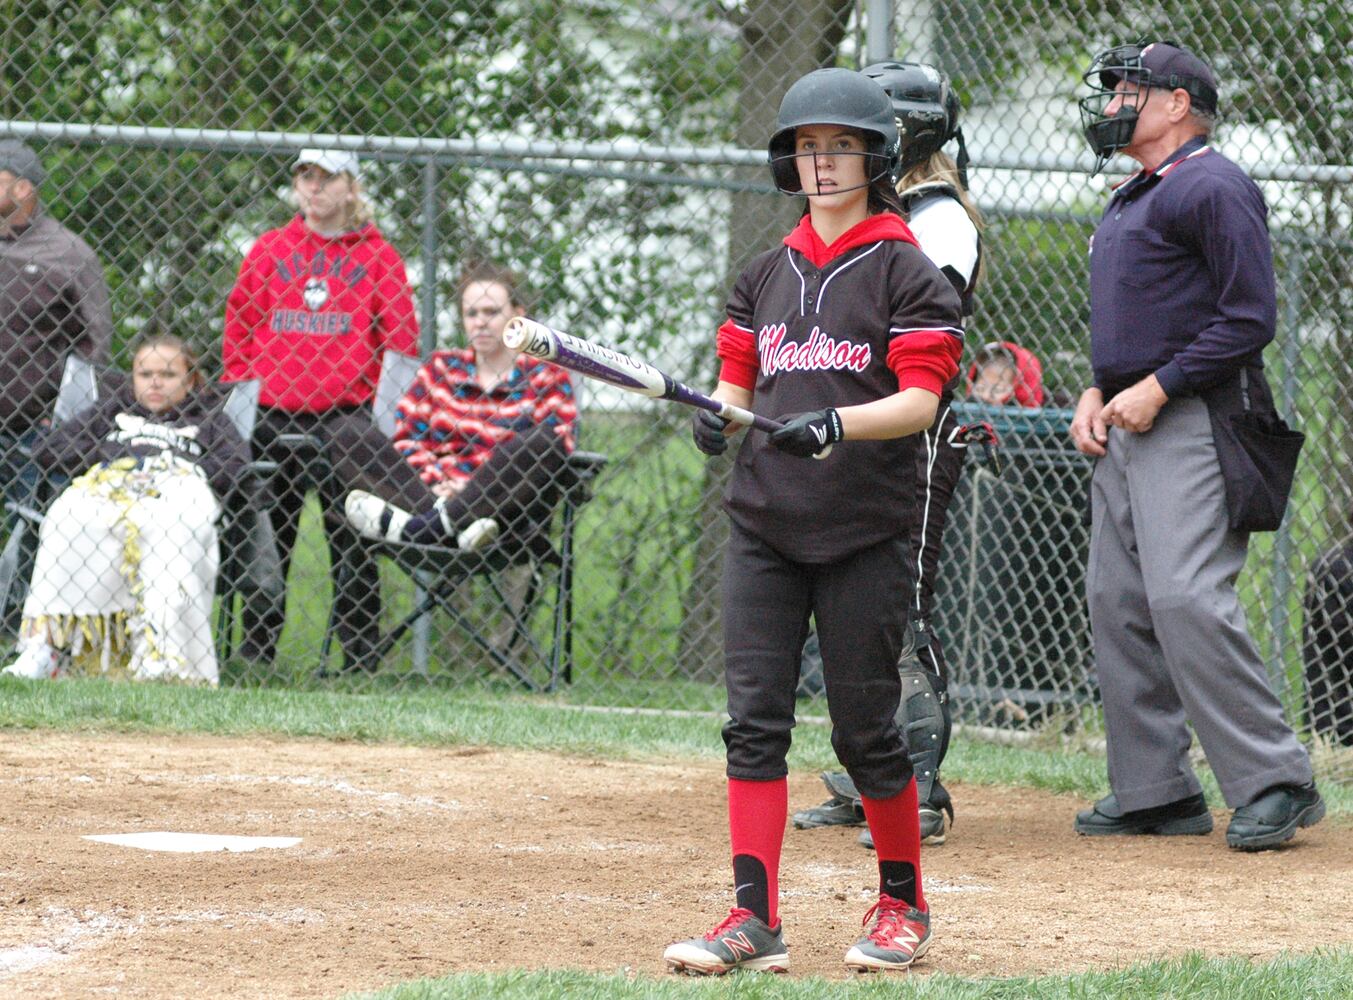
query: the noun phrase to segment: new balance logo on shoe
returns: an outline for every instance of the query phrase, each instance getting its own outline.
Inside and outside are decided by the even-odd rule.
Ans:
[[[736,935],[722,938],[722,942],[733,954],[749,957],[755,953],[756,948],[744,932],[740,932]]]
[[[865,915],[866,927],[873,917],[873,928],[846,953],[845,965],[859,972],[906,970],[916,960],[922,957],[928,949],[931,939],[929,914],[902,900],[884,894],[880,895],[879,902]]]
[[[735,907],[724,920],[706,935],[670,945],[664,953],[664,961],[672,972],[702,975],[720,975],[738,969],[753,971],[782,973],[788,971],[788,956],[780,927],[771,928],[748,909]]]
[[[914,952],[915,948],[920,942],[921,938],[911,927],[903,927],[900,933],[895,935],[892,940],[894,944],[910,953]]]

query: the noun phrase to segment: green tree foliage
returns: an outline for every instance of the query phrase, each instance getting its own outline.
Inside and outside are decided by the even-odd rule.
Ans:
[[[732,36],[714,30],[721,12],[713,7],[674,21],[640,3],[450,0],[395,4],[226,0],[73,4],[20,0],[6,3],[0,116],[13,119],[203,129],[527,140],[705,142],[730,133]],[[648,237],[707,246],[709,219],[671,209],[685,196],[671,186],[603,184],[557,173],[497,172],[489,164],[464,162],[438,172],[435,216],[424,214],[422,164],[389,156],[367,168],[365,180],[382,229],[410,262],[414,279],[435,275],[443,309],[460,262],[468,256],[493,255],[526,270],[556,318],[593,328],[603,321],[649,331],[655,341],[678,307],[707,306],[718,278],[701,283],[656,266],[636,251]],[[98,250],[108,270],[122,339],[150,323],[179,332],[206,349],[219,339],[223,301],[249,239],[286,219],[289,149],[263,155],[232,148],[75,147],[56,141],[43,150],[51,176],[43,197]],[[437,261],[420,258],[424,225],[437,229]]]

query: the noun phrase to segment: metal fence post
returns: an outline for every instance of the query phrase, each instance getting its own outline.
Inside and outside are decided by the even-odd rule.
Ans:
[[[1299,239],[1287,239],[1280,230],[1274,241],[1287,246],[1283,255],[1285,276],[1279,275],[1278,287],[1288,289],[1284,305],[1281,350],[1283,361],[1283,377],[1274,402],[1279,413],[1290,420],[1294,417],[1297,387],[1296,369],[1301,356],[1298,332],[1301,328],[1301,311],[1304,304],[1299,298],[1305,277],[1305,248]],[[1289,602],[1292,583],[1289,563],[1292,557],[1292,522],[1295,512],[1293,504],[1275,535],[1273,557],[1272,602],[1270,608],[1270,622],[1272,655],[1269,666],[1270,678],[1280,698],[1286,699],[1290,687],[1286,669],[1292,623],[1289,617]],[[1300,616],[1295,621],[1300,629]]]
[[[438,166],[435,157],[429,157],[424,163],[422,172],[423,194],[421,243],[422,261],[422,274],[420,292],[420,309],[422,324],[420,330],[421,354],[425,359],[437,346],[437,272],[439,241],[437,222],[438,208],[437,198]],[[413,629],[412,656],[414,671],[420,676],[427,677],[430,639],[431,615],[423,615],[416,622]],[[425,582],[419,574],[414,578],[414,601],[417,606],[425,595]]]
[[[869,0],[866,13],[866,52],[868,64],[894,59],[894,12],[892,0]]]

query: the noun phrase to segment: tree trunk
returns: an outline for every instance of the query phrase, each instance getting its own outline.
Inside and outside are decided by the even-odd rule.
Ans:
[[[808,72],[831,64],[844,34],[852,5],[851,0],[752,0],[741,29],[739,113],[736,140],[741,148],[766,149],[782,96],[791,84]],[[685,595],[679,643],[679,674],[694,678],[715,679],[722,673],[722,644],[720,570],[728,533],[728,522],[719,505],[732,465],[730,456],[709,462],[696,519],[703,527],[696,545],[690,583]],[[732,196],[730,251],[725,288],[729,288],[744,265],[753,255],[775,245],[792,227],[802,207],[800,199],[741,192]]]

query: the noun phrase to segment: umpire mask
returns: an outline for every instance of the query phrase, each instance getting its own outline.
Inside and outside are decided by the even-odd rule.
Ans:
[[[1091,176],[1098,174],[1110,157],[1130,144],[1142,106],[1148,93],[1149,71],[1143,71],[1140,45],[1124,45],[1098,53],[1083,76],[1083,80],[1091,89],[1091,93],[1078,101],[1083,133],[1097,159]],[[1136,94],[1119,94],[1117,87],[1121,79],[1139,84]],[[1119,96],[1123,99],[1114,115],[1106,115],[1106,107]]]
[[[1198,56],[1174,42],[1162,41],[1143,45],[1137,44],[1119,46],[1097,54],[1083,78],[1092,92],[1079,101],[1083,131],[1097,159],[1094,171],[1096,175],[1110,157],[1130,144],[1143,106],[1151,88],[1166,90],[1184,89],[1189,95],[1194,109],[1215,116],[1218,106],[1217,83],[1212,71]],[[1136,85],[1135,92],[1118,93],[1117,87],[1122,80]],[[1105,113],[1109,105],[1121,96],[1119,107],[1111,117]]]

